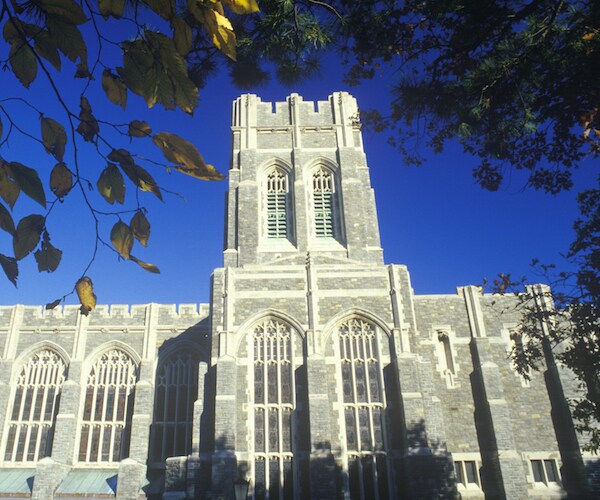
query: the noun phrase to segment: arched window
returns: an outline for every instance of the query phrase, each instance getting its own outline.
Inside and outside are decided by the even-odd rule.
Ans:
[[[337,238],[339,231],[337,219],[337,206],[335,194],[335,184],[333,174],[328,170],[322,167],[320,167],[313,172],[312,179],[313,209],[315,232],[316,238]]]
[[[254,422],[254,466],[253,470],[254,500],[293,498],[293,454],[292,413],[295,408],[294,360],[292,331],[289,326],[273,319],[266,319],[254,327],[253,336],[253,354],[252,365],[254,384],[253,404]]]
[[[101,463],[108,463],[117,462],[129,455],[129,431],[131,427],[134,388],[137,380],[138,370],[133,360],[124,351],[113,349],[102,355],[93,365],[87,379],[78,458],[80,462]]]
[[[384,418],[385,396],[382,380],[382,373],[378,354],[376,330],[371,323],[358,319],[352,319],[341,324],[338,330],[344,413],[348,462],[348,474],[350,495],[352,499],[388,499],[388,472],[386,447],[384,433]]]
[[[156,393],[153,424],[152,451],[152,462],[163,462],[168,457],[188,455],[191,451],[193,415],[193,406],[198,396],[198,368],[199,360],[194,351],[181,349],[171,354],[158,368],[156,378]]]
[[[265,190],[266,198],[266,235],[268,239],[290,239],[290,233],[289,193],[289,182],[288,175],[282,170],[276,167],[266,174],[266,186]]]
[[[23,367],[17,379],[10,420],[8,424],[8,432],[4,460],[10,462],[34,462],[50,455],[52,442],[55,419],[58,409],[61,387],[65,379],[67,369],[64,360],[55,352],[47,348],[34,354]]]

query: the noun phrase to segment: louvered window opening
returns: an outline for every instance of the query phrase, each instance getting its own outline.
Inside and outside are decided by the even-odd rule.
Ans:
[[[162,462],[169,457],[190,455],[191,451],[193,420],[193,407],[198,395],[198,358],[192,351],[177,351],[159,366],[156,379],[156,387],[155,414],[153,424],[153,441],[152,460]]]
[[[87,379],[78,458],[80,462],[99,463],[110,463],[117,462],[128,456],[129,448],[129,435],[133,406],[133,395],[138,372],[137,366],[127,354],[119,350],[111,350],[100,357],[93,366]]]
[[[16,387],[11,416],[8,426],[8,432],[4,460],[8,462],[35,462],[50,455],[55,421],[59,403],[61,388],[66,376],[66,365],[61,357],[52,350],[43,350],[33,355],[24,366],[16,382]]]
[[[254,500],[293,498],[294,494],[293,482],[292,415],[295,405],[294,368],[292,346],[292,333],[290,327],[277,321],[266,320],[255,327],[253,334],[254,404],[254,448],[255,454],[254,467],[253,496]]]
[[[384,441],[384,395],[381,379],[381,369],[377,352],[377,340],[375,328],[367,321],[352,319],[342,324],[338,331],[343,391],[343,400],[346,434],[346,443],[348,459],[348,474],[350,495],[352,499],[388,499],[387,459]]]
[[[334,208],[334,186],[332,174],[322,169],[318,169],[313,175],[313,203],[315,227],[315,235],[320,238],[331,237],[335,237]]]
[[[275,170],[267,176],[267,238],[282,239],[288,238],[288,214],[287,210],[288,190],[288,181],[287,176],[279,170]]]

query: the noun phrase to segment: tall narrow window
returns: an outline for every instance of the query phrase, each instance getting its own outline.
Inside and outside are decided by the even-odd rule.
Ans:
[[[353,319],[342,324],[338,331],[343,392],[343,402],[346,432],[346,443],[348,458],[348,472],[350,495],[352,499],[385,499],[389,497],[387,473],[387,457],[384,439],[384,394],[381,380],[381,370],[377,348],[376,330],[369,322]]]
[[[334,181],[332,173],[321,167],[314,172],[312,177],[313,187],[313,203],[315,230],[316,237],[321,238],[336,237],[337,230],[335,218],[335,194]]]
[[[8,433],[4,459],[9,462],[34,462],[50,455],[56,414],[58,409],[61,387],[65,379],[66,371],[66,366],[62,358],[52,350],[45,349],[34,354],[23,367],[16,382],[16,387],[10,419],[8,426]]]
[[[447,332],[443,331],[437,331],[439,346],[439,351],[444,374],[450,387],[454,386],[455,381],[456,371],[450,338]]]
[[[286,173],[275,167],[267,176],[266,181],[266,234],[269,239],[286,239],[289,237],[288,224],[289,220],[288,207],[289,190],[288,185],[288,177]]]
[[[193,412],[193,406],[198,396],[198,357],[191,350],[179,350],[171,355],[159,365],[156,377],[156,394],[153,426],[152,453],[152,462],[162,462],[168,457],[188,455],[191,451]]]
[[[131,358],[125,353],[114,348],[100,357],[93,366],[87,380],[86,391],[81,428],[80,444],[78,457],[80,462],[103,463],[117,462],[128,456],[129,448],[129,431],[131,427],[134,388],[137,378],[137,367]]]
[[[253,332],[254,408],[254,449],[255,453],[254,468],[254,500],[294,498],[292,460],[293,456],[292,437],[292,413],[295,407],[294,373],[292,332],[289,326],[277,321],[267,319],[256,326]]]

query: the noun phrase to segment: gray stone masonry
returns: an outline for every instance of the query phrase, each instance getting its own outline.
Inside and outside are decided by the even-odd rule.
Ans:
[[[223,266],[212,273],[209,305],[99,305],[87,318],[73,305],[49,311],[33,306],[0,306],[0,410],[0,468],[30,469],[35,476],[32,499],[51,500],[71,470],[108,468],[118,474],[116,499],[232,500],[235,479],[248,479],[251,495],[261,479],[270,496],[281,486],[280,498],[308,499],[372,498],[389,499],[521,499],[595,498],[600,487],[600,461],[579,452],[585,441],[576,435],[564,393],[577,398],[578,389],[572,375],[557,366],[549,349],[545,365],[527,381],[516,371],[509,356],[520,319],[517,297],[484,295],[477,286],[464,286],[446,295],[414,295],[406,265],[384,265],[374,196],[362,140],[357,102],[347,92],[336,92],[323,101],[304,101],[297,93],[278,103],[263,102],[255,95],[243,95],[232,104],[232,152],[227,193]],[[96,359],[114,348],[127,354],[137,368],[131,429],[127,429],[129,456],[120,462],[89,464],[79,461],[78,449],[88,375]],[[46,348],[58,354],[68,368],[54,425],[54,440],[50,457],[34,462],[16,462],[6,451],[17,378],[34,354]],[[170,384],[155,379],[162,361],[180,348],[199,353],[197,400],[181,402],[193,415],[190,454],[155,462],[151,443],[162,427],[154,418],[154,406],[168,399],[159,392]],[[269,339],[258,363],[253,357],[263,346],[253,342],[253,330],[267,319],[286,326]],[[561,477],[534,477],[534,465],[552,473],[554,466]],[[284,367],[293,369],[293,384],[286,384]],[[263,387],[256,366],[264,362]],[[262,391],[268,398],[255,404],[254,396]],[[540,310],[553,306],[545,300],[538,300]],[[350,325],[351,331],[340,333],[340,325]],[[263,433],[254,428],[262,420]],[[169,401],[165,408],[180,408]],[[594,480],[589,490],[586,475]]]

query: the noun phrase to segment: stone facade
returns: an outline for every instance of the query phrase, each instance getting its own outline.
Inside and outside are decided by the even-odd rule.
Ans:
[[[89,498],[233,498],[234,480],[249,481],[249,498],[276,498],[593,498],[595,482],[586,479],[586,471],[595,472],[595,462],[582,454],[564,395],[575,395],[572,381],[548,355],[545,366],[527,381],[517,373],[508,357],[519,320],[514,297],[489,297],[473,286],[460,287],[451,295],[414,295],[406,266],[383,264],[374,197],[362,143],[356,100],[344,92],[314,104],[293,93],[284,103],[264,103],[255,95],[245,95],[233,102],[233,144],[226,211],[224,265],[211,275],[211,305],[99,306],[86,318],[73,305],[49,311],[27,306],[0,307],[0,408],[0,496],[57,499],[85,495]]]

